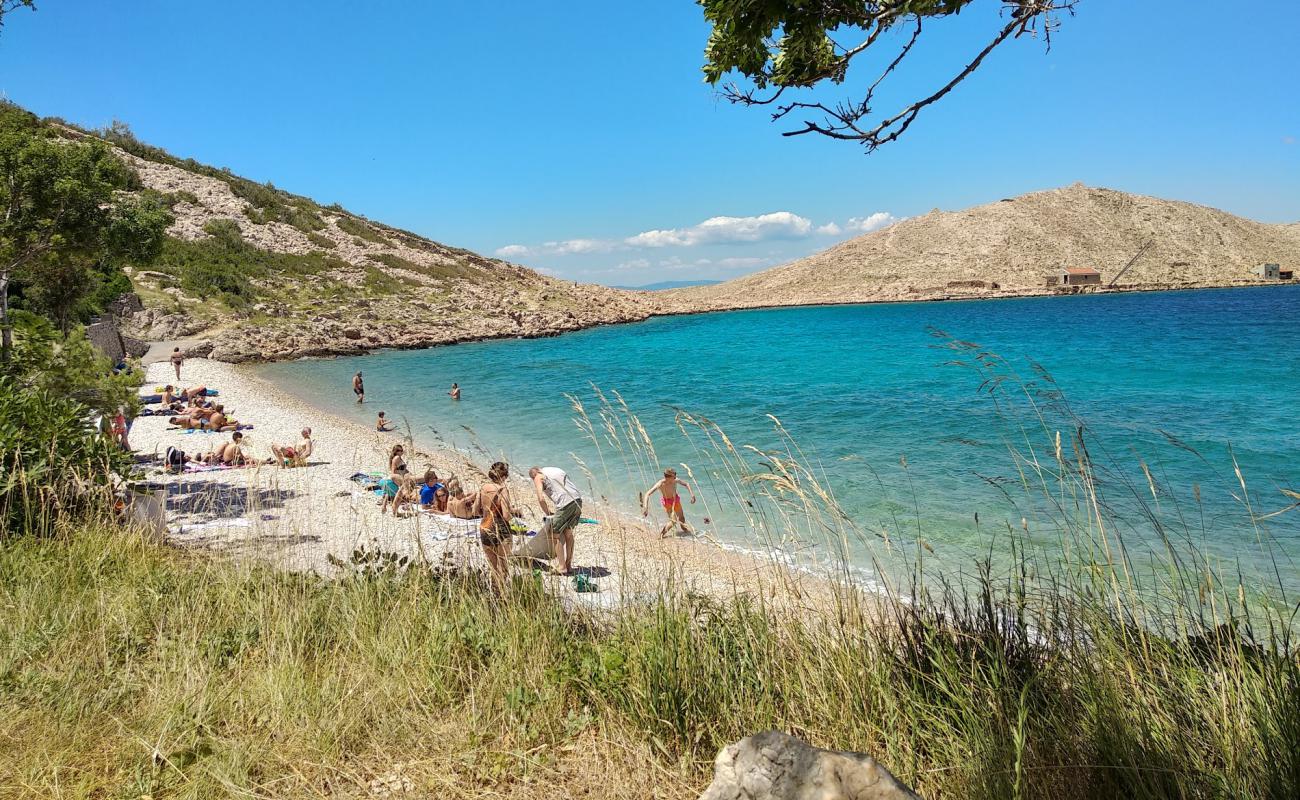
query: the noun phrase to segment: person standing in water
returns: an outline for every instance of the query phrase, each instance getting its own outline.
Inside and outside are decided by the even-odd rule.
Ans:
[[[580,492],[563,469],[555,467],[534,467],[530,468],[529,475],[533,482],[538,501],[544,513],[550,508],[551,515],[544,524],[539,534],[550,536],[555,549],[560,574],[567,575],[571,573],[575,537],[574,530],[581,518],[582,504]]]
[[[181,368],[184,358],[179,347],[175,347],[170,357],[170,361],[174,368],[177,382],[179,383],[181,375]]]
[[[354,376],[352,383],[353,391],[357,398],[357,403],[362,403],[364,400],[364,386],[362,376],[362,372],[358,371]]]
[[[453,383],[449,392],[448,393],[450,397],[454,400],[461,400],[461,390],[457,383]]]
[[[663,474],[663,478],[645,492],[642,503],[644,517],[649,517],[649,498],[657,490],[661,496],[661,502],[667,517],[667,522],[660,532],[662,538],[674,527],[679,527],[686,534],[693,535],[694,531],[686,521],[679,491],[679,487],[686,489],[690,495],[690,501],[693,505],[697,501],[693,490],[687,483],[677,478],[676,470],[668,467]]]

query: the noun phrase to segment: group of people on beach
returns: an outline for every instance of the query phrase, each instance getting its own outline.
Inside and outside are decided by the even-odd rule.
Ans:
[[[511,502],[507,481],[509,465],[497,461],[487,471],[487,480],[476,493],[468,491],[457,476],[443,481],[432,467],[427,468],[419,482],[406,463],[405,446],[398,442],[391,447],[388,458],[388,477],[379,483],[381,513],[391,512],[396,516],[420,513],[446,514],[459,519],[480,519],[479,538],[493,574],[500,581],[505,581],[512,532],[511,521],[521,513]],[[534,467],[528,471],[539,503],[547,515],[540,535],[550,536],[560,575],[572,572],[574,530],[581,518],[581,494],[564,470],[557,467]],[[695,533],[686,519],[681,493],[684,489],[693,505],[697,501],[693,488],[678,477],[675,469],[667,468],[660,479],[641,495],[642,515],[648,517],[650,498],[658,492],[666,519],[659,536],[666,536],[675,528],[688,535]],[[365,402],[364,374],[359,370],[352,378],[352,388],[358,404]],[[395,431],[395,426],[384,411],[378,411],[374,429],[381,433]],[[459,383],[453,383],[448,394],[454,401],[462,398]]]
[[[506,581],[514,533],[514,518],[522,516],[522,510],[512,500],[508,483],[510,468],[505,462],[494,462],[487,471],[485,482],[474,492],[467,491],[458,477],[452,476],[444,482],[432,467],[426,469],[420,482],[416,482],[405,459],[405,446],[393,444],[389,454],[389,478],[380,483],[380,510],[384,514],[390,507],[395,515],[419,512],[448,515],[458,519],[479,520],[478,531],[479,541],[494,579],[501,585]],[[535,466],[528,471],[544,516],[542,528],[537,535],[547,537],[552,547],[557,574],[568,575],[573,572],[575,529],[582,519],[582,495],[564,469]]]
[[[478,538],[493,577],[500,586],[506,581],[517,517],[522,516],[521,508],[514,503],[508,483],[510,466],[501,460],[492,464],[477,491],[470,491],[456,475],[443,480],[432,467],[426,469],[418,482],[407,463],[405,445],[396,442],[388,453],[388,477],[378,483],[380,513],[403,515],[420,513],[441,514],[464,520],[478,520]],[[272,458],[260,462],[246,451],[241,425],[227,413],[223,404],[209,399],[215,393],[202,386],[180,389],[168,384],[154,400],[163,406],[155,414],[170,413],[169,422],[180,429],[231,433],[230,440],[216,444],[209,452],[190,457],[181,452],[173,465],[173,453],[168,453],[168,466],[183,469],[187,463],[234,467],[268,462],[284,467],[305,466],[315,447],[310,428],[303,428],[301,441],[291,445],[271,444]],[[551,466],[531,466],[527,473],[544,516],[539,536],[545,536],[560,575],[573,574],[575,528],[582,520],[582,494],[563,468]],[[686,534],[694,533],[685,516],[681,491],[687,492],[691,504],[697,502],[693,488],[669,468],[641,497],[642,514],[648,517],[650,498],[658,492],[667,519],[659,535],[663,537],[676,527]],[[375,426],[377,432],[392,432],[395,427],[384,411],[378,411]],[[362,372],[355,373],[352,383],[358,404],[364,402],[365,394]],[[182,360],[177,349],[170,360],[179,379]],[[454,383],[447,395],[456,400],[461,398],[460,387]]]
[[[155,416],[168,415],[168,423],[179,430],[231,434],[230,439],[216,444],[209,450],[190,455],[176,448],[169,448],[166,468],[181,472],[189,464],[211,467],[237,467],[258,464],[275,464],[286,467],[305,466],[314,449],[311,428],[302,428],[300,442],[290,445],[271,444],[271,458],[257,459],[246,449],[243,431],[253,427],[236,421],[227,411],[223,403],[210,399],[215,394],[204,385],[180,389],[166,384],[159,394],[142,398],[148,404],[157,404],[158,408],[147,408],[144,413]],[[126,433],[118,433],[119,422],[114,420],[114,438],[124,442]]]

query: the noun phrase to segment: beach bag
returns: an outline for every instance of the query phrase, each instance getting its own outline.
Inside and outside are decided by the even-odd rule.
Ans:
[[[179,473],[183,471],[187,461],[186,454],[182,451],[174,447],[169,447],[166,452],[165,457],[165,468],[168,472]]]

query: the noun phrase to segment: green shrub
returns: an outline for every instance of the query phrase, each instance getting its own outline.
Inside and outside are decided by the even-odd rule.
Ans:
[[[56,524],[68,516],[105,504],[108,498],[108,474],[113,471],[126,475],[130,457],[90,423],[91,410],[75,400],[38,388],[25,387],[11,377],[0,375],[0,516],[9,534],[50,533]]]
[[[406,287],[402,282],[383,271],[367,264],[364,269],[363,287],[373,294],[385,295],[398,293]]]
[[[337,219],[337,227],[344,232],[369,242],[384,244],[388,243],[386,239],[365,222],[352,216],[343,216]]]
[[[308,240],[313,244],[319,247],[327,249],[335,249],[337,246],[336,242],[328,237],[318,233],[312,232],[307,234]]]
[[[384,253],[377,254],[369,254],[368,258],[374,261],[394,269],[401,269],[419,273],[424,271],[424,268],[415,263],[396,255]]]

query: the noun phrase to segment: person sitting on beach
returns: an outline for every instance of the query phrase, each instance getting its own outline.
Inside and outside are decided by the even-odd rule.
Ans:
[[[419,503],[421,510],[441,513],[445,513],[445,499],[441,508],[437,508],[437,497],[439,490],[443,490],[445,498],[445,490],[435,471],[431,468],[425,471],[423,482],[419,488]]]
[[[475,519],[480,516],[479,499],[478,493],[466,494],[458,477],[451,477],[446,484],[446,491],[448,496],[447,505],[447,512],[453,517],[460,519]]]
[[[661,496],[661,502],[667,517],[667,522],[660,532],[661,537],[666,536],[669,530],[676,526],[689,535],[693,535],[694,531],[686,521],[678,488],[683,486],[690,494],[690,501],[693,505],[697,501],[693,490],[687,483],[677,478],[676,469],[668,468],[663,473],[664,477],[645,492],[642,503],[643,516],[649,517],[649,499],[654,492],[659,491]]]
[[[408,473],[409,469],[404,459],[404,447],[400,444],[396,444],[390,449],[389,468],[391,476],[395,479]]]
[[[509,473],[508,465],[503,462],[495,462],[488,470],[488,482],[481,487],[478,494],[480,506],[483,510],[483,518],[479,527],[480,543],[488,562],[492,578],[499,589],[504,589],[508,574],[508,561],[512,538],[511,518],[517,514],[517,509],[513,508],[506,483]]]
[[[572,563],[574,543],[574,530],[581,518],[582,502],[580,493],[565,471],[556,467],[534,467],[529,470],[539,504],[545,514],[549,510],[551,515],[546,519],[539,534],[549,536],[554,546],[560,574],[567,575],[572,572]]]
[[[393,430],[395,426],[387,419],[384,411],[379,411],[376,422],[376,431],[381,432],[389,432]]]
[[[399,483],[399,489],[393,501],[393,512],[395,516],[405,516],[417,513],[417,504],[419,500],[420,491],[413,476],[406,474]]]
[[[170,406],[176,400],[175,388],[171,385],[165,385],[161,394],[160,403]]]
[[[302,440],[301,444],[290,446],[278,446],[273,444],[271,448],[276,461],[282,466],[305,466],[314,448],[314,443],[311,438],[311,429],[308,427],[301,430]]]
[[[450,397],[454,400],[461,400],[461,390],[457,383],[454,382],[451,387],[450,391],[448,393]]]
[[[229,423],[228,419],[224,412],[224,406],[218,403],[212,410],[205,424],[206,428],[219,431],[224,429]]]
[[[237,431],[232,434],[230,442],[216,447],[213,452],[208,454],[202,458],[204,463],[237,466],[245,464],[249,461],[244,454],[241,445],[243,434]]]

